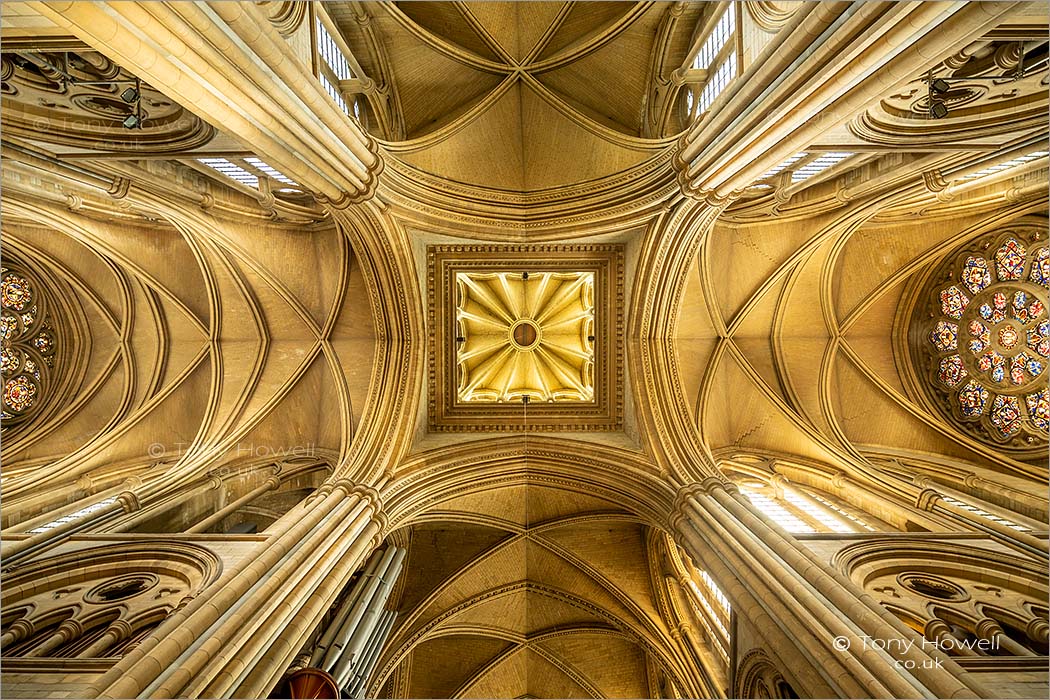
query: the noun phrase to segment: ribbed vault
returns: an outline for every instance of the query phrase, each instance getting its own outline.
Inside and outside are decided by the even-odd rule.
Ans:
[[[646,697],[661,681],[653,666],[673,677],[677,687],[688,687],[693,673],[675,653],[667,621],[662,616],[652,576],[661,564],[653,559],[646,522],[607,499],[543,485],[527,484],[485,488],[437,502],[400,531],[410,547],[409,572],[399,586],[399,619],[374,684],[390,697]]]

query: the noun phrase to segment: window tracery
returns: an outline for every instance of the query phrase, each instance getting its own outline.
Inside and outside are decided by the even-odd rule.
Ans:
[[[836,556],[836,563],[887,609],[943,651],[953,656],[985,657],[1043,656],[1047,654],[1048,627],[1045,617],[1046,583],[1045,572],[1035,565],[1019,558],[967,545],[912,541],[904,542],[871,541],[847,547]]]
[[[736,44],[737,30],[737,8],[731,3],[714,23],[693,59],[691,67],[695,71],[702,71],[707,77],[691,89],[686,91],[686,101],[687,113],[690,118],[696,118],[706,113],[717,98],[738,74],[738,60]]]
[[[0,356],[3,382],[1,419],[4,432],[31,417],[45,401],[55,363],[56,341],[49,308],[41,286],[30,273],[17,264],[9,264],[0,269],[0,334],[2,341]]]
[[[1050,407],[1046,381],[1046,368],[1050,353],[1050,325],[1045,304],[1046,292],[1050,284],[1050,251],[1041,232],[1020,227],[973,244],[949,259],[932,277],[931,306],[919,329],[927,371],[927,386],[937,398],[938,406],[968,432],[998,445],[1023,449],[1035,444],[1045,444],[1050,433]]]
[[[219,575],[222,566],[214,553],[194,545],[172,542],[152,542],[101,546],[68,553],[32,562],[5,576],[0,617],[2,632],[0,639],[4,657],[91,658],[114,658],[127,652],[174,611],[188,602]]]

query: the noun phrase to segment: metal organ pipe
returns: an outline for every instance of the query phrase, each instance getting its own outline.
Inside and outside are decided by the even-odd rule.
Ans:
[[[369,578],[374,572],[384,553],[378,549],[369,559],[361,576],[355,583],[326,629],[317,645],[310,659],[309,666],[320,668],[328,649],[334,640],[336,635],[345,622],[368,582]]]
[[[383,610],[395,582],[400,574],[406,553],[405,549],[396,549],[393,559],[385,573],[381,575],[381,581],[379,589],[366,610],[361,622],[355,630],[347,645],[345,654],[352,664],[357,660],[375,630],[379,625]]]
[[[399,550],[395,547],[387,547],[379,563],[372,573],[363,577],[366,582],[364,589],[337,633],[334,640],[324,654],[323,663],[318,667],[338,678],[343,666],[350,661],[349,655],[343,655],[378,591],[389,568]]]
[[[367,687],[367,683],[379,661],[380,654],[388,638],[396,617],[396,611],[385,611],[378,627],[366,648],[365,653],[357,667],[348,685],[342,688],[353,698],[358,699],[364,698]]]

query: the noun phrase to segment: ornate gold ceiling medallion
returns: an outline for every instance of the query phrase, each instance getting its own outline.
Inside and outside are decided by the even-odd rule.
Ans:
[[[564,430],[568,431],[619,430],[622,426],[623,403],[622,390],[622,247],[617,245],[539,246],[468,246],[434,246],[428,250],[430,319],[429,428],[436,431]],[[527,427],[520,406],[526,395],[530,399]]]
[[[594,397],[593,369],[594,361],[594,272],[542,272],[530,274],[526,272],[457,272],[455,276],[456,294],[455,322],[456,334],[457,401],[507,403],[525,398],[542,402],[591,402]]]

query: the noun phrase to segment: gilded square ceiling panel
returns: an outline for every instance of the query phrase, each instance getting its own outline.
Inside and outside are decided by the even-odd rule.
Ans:
[[[520,401],[524,395],[531,400],[547,402],[588,402],[594,399],[594,272],[549,272],[530,273],[526,272],[458,272],[455,276],[456,296],[456,360],[458,379],[457,397],[460,402],[497,402]]]
[[[435,430],[619,430],[622,423],[622,249],[614,245],[570,246],[437,246],[429,249],[430,351],[429,428]],[[523,399],[528,398],[527,419]]]

